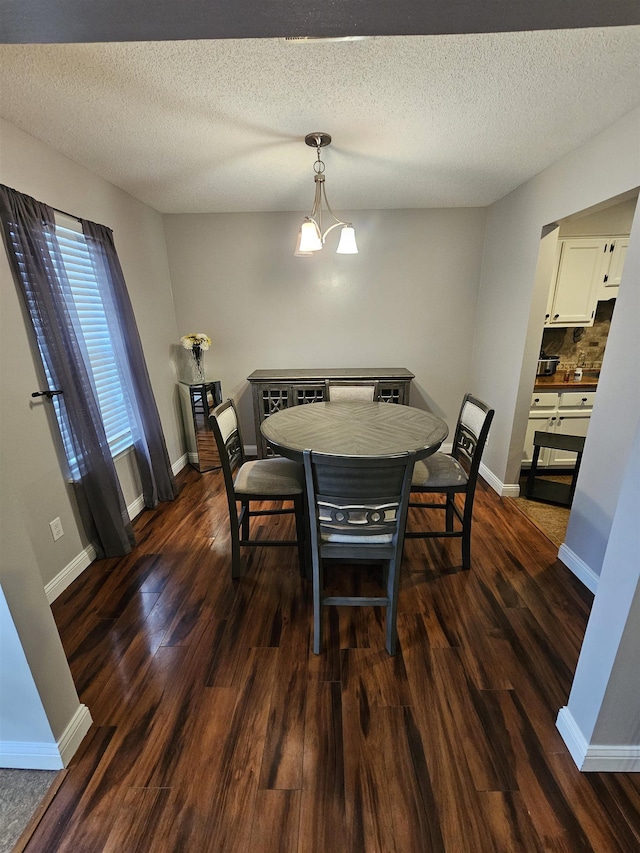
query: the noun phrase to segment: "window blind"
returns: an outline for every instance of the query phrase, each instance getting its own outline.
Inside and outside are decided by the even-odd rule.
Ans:
[[[98,281],[95,276],[85,239],[79,224],[69,218],[56,216],[56,235],[64,267],[69,283],[73,305],[69,306],[71,315],[77,319],[76,335],[84,342],[88,362],[87,367],[91,375],[107,438],[111,452],[114,456],[131,446],[132,438],[128,410],[118,367],[112,345],[107,316]],[[72,446],[60,415],[60,398],[53,397],[72,474],[77,474],[77,467]]]

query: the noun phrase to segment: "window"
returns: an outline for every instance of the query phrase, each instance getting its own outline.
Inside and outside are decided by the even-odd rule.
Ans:
[[[106,309],[92,265],[85,239],[79,223],[73,219],[56,214],[56,235],[65,270],[70,286],[73,305],[69,306],[71,315],[76,318],[76,333],[84,346],[84,359],[92,379],[112,457],[131,446],[133,442],[127,402],[118,364],[113,350]],[[58,397],[52,397],[72,475],[78,474],[73,449],[60,410],[60,401]]]

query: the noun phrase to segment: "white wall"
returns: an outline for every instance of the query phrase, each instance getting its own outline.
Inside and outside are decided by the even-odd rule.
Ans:
[[[179,334],[201,331],[212,336],[213,347],[206,355],[207,378],[222,380],[223,394],[238,399],[245,442],[255,442],[251,402],[246,378],[254,369],[325,367],[408,367],[416,376],[411,393],[411,405],[432,410],[454,424],[463,394],[469,389],[471,350],[476,319],[476,302],[484,232],[484,209],[359,211],[348,214],[356,226],[359,255],[336,255],[337,235],[331,234],[321,255],[300,259],[292,256],[302,215],[290,213],[185,215],[165,216],[165,230]]]

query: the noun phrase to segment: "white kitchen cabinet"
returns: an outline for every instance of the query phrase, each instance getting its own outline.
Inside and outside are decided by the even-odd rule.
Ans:
[[[586,436],[595,397],[595,392],[570,391],[572,392],[537,392],[533,394],[525,438],[523,454],[523,467],[530,467],[533,454],[533,438],[536,431],[557,433],[568,435]],[[576,462],[576,454],[565,450],[550,448],[541,448],[537,468],[550,468],[554,467],[570,469],[574,467]]]
[[[610,238],[608,246],[607,253],[609,257],[609,261],[607,269],[603,274],[599,289],[599,299],[606,300],[616,297],[620,283],[629,243],[629,237],[620,237],[618,238]]]
[[[550,289],[544,325],[552,327],[592,326],[598,301],[616,298],[629,241],[628,237],[601,236],[603,237],[560,238],[558,242],[555,276]]]
[[[547,326],[592,326],[594,321],[598,289],[604,275],[603,269],[608,260],[606,253],[608,242],[606,238],[573,238],[559,239],[555,278],[552,287],[546,321]]]

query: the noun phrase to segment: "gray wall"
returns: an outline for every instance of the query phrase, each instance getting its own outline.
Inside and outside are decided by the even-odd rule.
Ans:
[[[337,235],[331,234],[321,254],[307,259],[292,256],[301,213],[165,215],[165,231],[179,334],[200,331],[212,336],[213,347],[206,355],[207,378],[221,378],[224,394],[238,399],[246,443],[255,443],[251,405],[246,378],[254,369],[288,367],[408,367],[416,376],[411,398],[412,405],[434,411],[454,426],[463,393],[469,389],[471,354],[476,316],[476,303],[484,233],[485,211],[480,209],[359,211],[348,214],[356,226],[359,255],[336,255]]]
[[[177,335],[161,216],[125,193],[5,121],[1,121],[2,157],[0,164],[0,181],[45,203],[112,228],[145,351],[147,363],[172,463],[184,454],[181,418],[175,393],[175,374],[171,354]],[[0,508],[8,502],[17,503],[45,585],[82,552],[87,542],[79,526],[74,500],[63,474],[60,445],[49,402],[31,400],[30,393],[44,386],[38,357],[33,347],[26,319],[3,249],[0,253],[0,349],[2,368],[2,420],[3,484]],[[117,464],[127,504],[139,496],[135,468],[125,456]],[[65,536],[54,543],[47,524],[58,516],[62,521]]]
[[[485,458],[489,469],[505,483],[517,475],[547,296],[536,270],[542,227],[640,185],[637,143],[640,132],[640,110],[636,110],[487,210],[361,212],[354,215],[361,255],[341,258],[329,250],[320,258],[296,259],[291,254],[300,218],[295,214],[164,216],[168,268],[160,215],[4,122],[1,180],[48,203],[113,227],[145,348],[172,462],[184,453],[171,357],[181,333],[207,331],[215,343],[207,358],[208,374],[221,378],[226,395],[239,396],[246,428],[251,421],[245,376],[257,367],[358,365],[407,366],[418,375],[412,402],[443,415],[453,424],[462,393],[469,387],[496,407],[497,415]],[[0,257],[2,392],[2,512],[15,511],[21,530],[12,545],[29,542],[44,584],[84,546],[58,464],[56,444],[42,404],[31,405],[29,394],[40,384],[16,293],[4,257]],[[604,364],[566,543],[599,573],[640,413],[637,377],[640,258],[640,223],[636,221]],[[33,596],[27,588],[23,602],[5,591],[18,630],[27,623]],[[46,523],[59,514],[66,535],[54,545]],[[624,550],[626,531],[616,528],[613,547]],[[58,720],[67,716],[59,707],[54,715]],[[249,240],[245,225],[254,228]]]
[[[24,701],[3,706],[3,737],[28,743],[44,741],[41,715],[44,708],[53,738],[58,741],[81,708],[43,587],[78,557],[88,543],[78,524],[75,504],[61,467],[59,442],[49,403],[31,401],[30,393],[44,386],[28,327],[3,247],[0,251],[0,361],[1,367],[0,422],[1,449],[0,462],[2,541],[0,552],[0,580],[25,658],[13,643],[2,651],[2,667],[18,678]],[[174,397],[175,379],[170,350],[176,339],[175,319],[160,215],[8,123],[1,122],[2,158],[0,165],[0,181],[49,204],[112,227],[147,357],[147,361],[172,461],[183,455],[181,425]],[[117,463],[128,503],[138,496],[136,473],[127,456]],[[48,524],[55,517],[61,518],[65,535],[54,543]],[[12,629],[7,621],[2,630]]]
[[[473,358],[472,387],[497,408],[485,464],[505,483],[516,483],[543,325],[549,279],[535,280],[543,226],[629,191],[640,185],[640,160],[638,153],[640,110],[635,110],[580,148],[565,157],[489,209]],[[640,410],[637,371],[640,355],[638,348],[638,302],[640,277],[637,244],[640,239],[640,223],[636,217],[606,352],[569,527],[566,544],[596,575],[600,573],[605,549]]]

